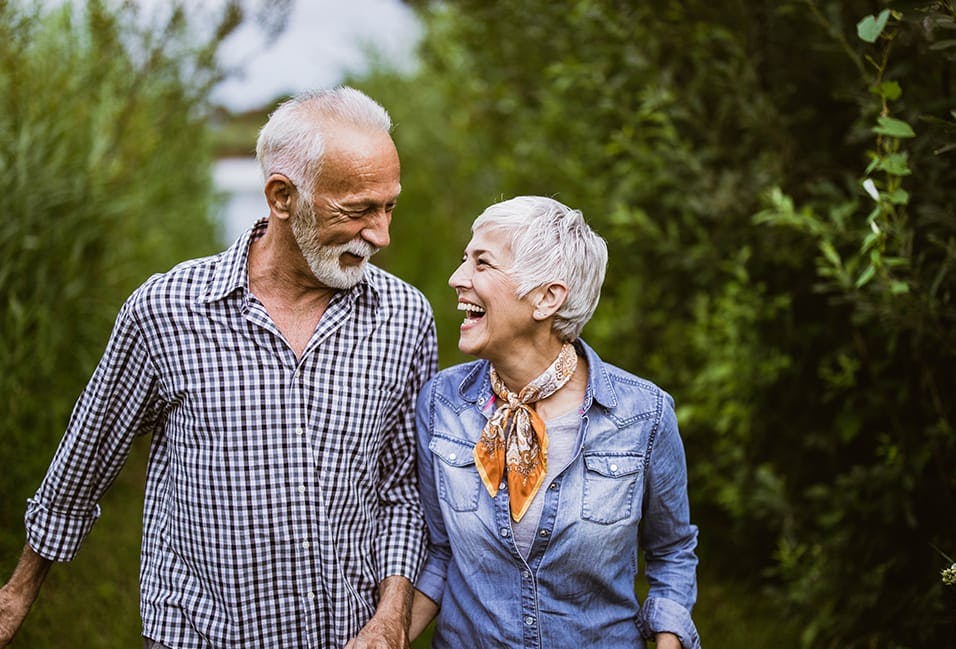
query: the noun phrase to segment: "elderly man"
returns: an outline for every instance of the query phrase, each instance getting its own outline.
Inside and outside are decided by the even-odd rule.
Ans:
[[[27,545],[13,576],[0,592],[0,648],[7,645],[27,614],[52,561],[70,561],[99,514],[98,501],[124,463],[134,436],[152,434],[145,502],[141,576],[141,608],[145,646],[180,649],[214,647],[406,647],[410,590],[423,556],[423,531],[414,470],[414,406],[416,394],[437,366],[433,315],[420,292],[367,262],[370,256],[389,244],[389,225],[400,190],[400,167],[386,110],[354,88],[340,88],[296,97],[278,108],[260,133],[257,148],[269,213],[223,254],[184,263],[144,283],[122,307],[105,354],[77,404],[55,459],[26,512]]]

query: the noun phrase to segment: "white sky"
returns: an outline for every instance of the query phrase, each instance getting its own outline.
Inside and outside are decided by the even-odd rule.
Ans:
[[[345,72],[360,72],[365,69],[366,51],[370,48],[382,53],[382,59],[401,69],[409,69],[414,63],[413,51],[421,33],[421,27],[411,9],[398,0],[293,0],[293,6],[285,28],[276,41],[267,44],[263,31],[248,20],[227,39],[221,50],[221,63],[234,72],[214,90],[213,100],[233,110],[241,111],[260,107],[281,94],[334,85],[341,82]]]

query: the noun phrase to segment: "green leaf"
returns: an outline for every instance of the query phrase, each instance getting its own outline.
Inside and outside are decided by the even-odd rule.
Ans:
[[[956,39],[947,39],[949,40],[938,41],[929,46],[929,50],[939,50],[951,48],[956,46]]]
[[[868,265],[857,279],[855,283],[857,288],[861,288],[871,280],[875,274],[876,268],[872,265]]]
[[[884,116],[878,117],[878,126],[873,128],[873,132],[883,135],[900,138],[910,138],[915,137],[915,133],[911,126],[906,122],[901,120]]]
[[[887,197],[890,202],[897,205],[906,205],[909,201],[909,193],[905,190],[901,188],[898,188],[888,194]]]
[[[861,252],[865,252],[872,248],[874,244],[878,242],[880,238],[881,234],[879,231],[870,231],[864,239],[863,243],[861,247]]]
[[[895,153],[885,156],[879,163],[878,168],[890,174],[898,176],[904,176],[912,173],[908,166],[907,157],[905,153]]]
[[[834,266],[838,268],[841,267],[842,263],[841,259],[835,248],[833,246],[829,241],[824,241],[820,243],[820,248],[827,260]]]
[[[902,90],[898,82],[894,81],[886,81],[871,87],[870,90],[871,92],[879,96],[891,101],[898,99],[902,94]]]
[[[860,39],[870,43],[875,43],[877,39],[883,31],[890,15],[890,9],[885,9],[876,16],[866,16],[857,23],[857,32]]]
[[[910,292],[909,285],[906,283],[898,280],[894,280],[891,282],[890,289],[891,293],[897,295]]]

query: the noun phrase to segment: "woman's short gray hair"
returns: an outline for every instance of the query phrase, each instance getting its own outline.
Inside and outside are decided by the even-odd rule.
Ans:
[[[579,210],[574,210],[551,198],[539,196],[520,196],[490,206],[473,222],[472,232],[482,227],[502,228],[509,232],[514,262],[510,274],[517,284],[517,296],[522,298],[538,287],[556,281],[564,283],[568,289],[567,299],[555,315],[553,329],[562,341],[576,340],[596,309],[605,275],[608,255],[606,241],[588,226]]]
[[[327,126],[336,123],[389,133],[392,127],[390,116],[383,107],[363,93],[351,87],[343,86],[335,88],[308,92],[296,96],[280,104],[259,132],[256,148],[256,155],[264,180],[274,173],[280,173],[288,177],[304,195],[310,200],[315,181],[321,172],[324,158]]]

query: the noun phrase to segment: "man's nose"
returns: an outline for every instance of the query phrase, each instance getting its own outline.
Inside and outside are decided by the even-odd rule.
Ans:
[[[368,224],[364,227],[361,233],[362,238],[372,245],[380,249],[386,248],[390,242],[389,230],[391,219],[391,213],[384,210],[380,210],[370,217]]]

